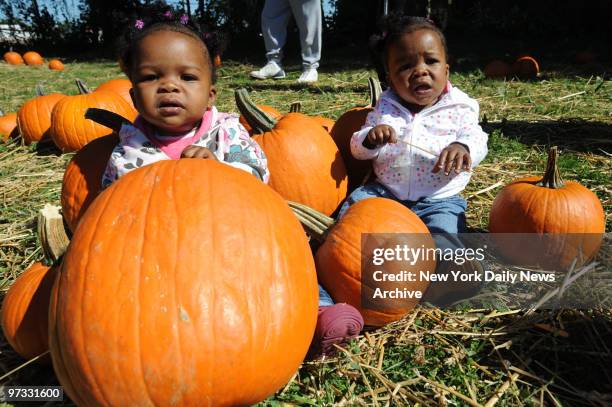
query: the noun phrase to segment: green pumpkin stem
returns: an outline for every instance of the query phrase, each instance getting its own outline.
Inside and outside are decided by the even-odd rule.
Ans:
[[[88,108],[85,113],[85,118],[93,121],[99,124],[109,128],[116,132],[118,132],[124,124],[132,124],[129,120],[118,114],[107,110],[95,108]]]
[[[91,93],[90,89],[88,87],[82,80],[78,79],[76,79],[75,82],[80,94],[86,94]]]
[[[290,107],[289,112],[292,113],[300,113],[301,111],[301,102],[298,101],[291,104]]]
[[[557,146],[554,146],[549,149],[546,169],[543,177],[536,185],[553,189],[561,188],[564,187],[557,164],[558,155],[558,151]]]
[[[382,89],[380,83],[377,79],[373,77],[369,77],[368,79],[368,83],[370,98],[370,106],[373,107],[375,106],[380,98],[382,91]]]
[[[317,241],[321,243],[325,241],[327,235],[335,223],[333,219],[305,205],[294,202],[288,201],[290,207],[298,219],[302,224],[307,234]]]
[[[254,134],[264,133],[272,130],[278,121],[272,118],[256,106],[250,98],[246,89],[242,88],[235,91],[235,98],[236,104],[240,112],[246,120],[247,122],[253,129]]]

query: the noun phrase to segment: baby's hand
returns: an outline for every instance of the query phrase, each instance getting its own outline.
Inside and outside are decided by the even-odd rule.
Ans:
[[[397,143],[397,138],[393,127],[386,125],[377,125],[370,130],[366,138],[366,144],[371,146],[376,147],[383,144],[390,143]]]
[[[445,175],[449,175],[454,167],[455,173],[459,173],[462,171],[470,171],[472,162],[468,149],[463,144],[457,143],[452,143],[443,150],[440,155],[437,162],[432,170],[432,173],[436,173],[443,169]]]
[[[181,154],[181,158],[193,158],[208,159],[217,160],[217,158],[212,151],[204,147],[192,145],[187,147],[183,150]]]

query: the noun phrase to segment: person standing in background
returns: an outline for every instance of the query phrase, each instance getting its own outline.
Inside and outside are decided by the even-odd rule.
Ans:
[[[302,61],[302,72],[297,81],[301,83],[312,83],[318,81],[318,74],[317,70],[321,54],[322,38],[322,13],[320,0],[266,0],[261,15],[261,24],[266,50],[267,64],[260,69],[250,73],[251,77],[257,79],[280,79],[286,76],[285,72],[282,67],[282,61],[283,55],[282,50],[286,42],[287,34],[287,27],[292,14],[299,29]]]

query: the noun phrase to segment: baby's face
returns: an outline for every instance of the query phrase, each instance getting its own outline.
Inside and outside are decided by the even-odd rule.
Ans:
[[[387,60],[389,82],[392,88],[401,98],[412,111],[419,111],[436,103],[446,86],[448,79],[449,69],[443,44],[438,34],[428,29],[422,29],[417,31],[404,34],[396,41],[389,45]]]
[[[177,135],[191,131],[202,117],[207,108],[214,104],[216,91],[211,82],[211,70],[204,45],[196,39],[181,33],[165,30],[152,33],[141,40],[135,50],[134,61],[130,76],[133,83],[132,97],[136,108],[145,120],[153,125],[164,135]]]

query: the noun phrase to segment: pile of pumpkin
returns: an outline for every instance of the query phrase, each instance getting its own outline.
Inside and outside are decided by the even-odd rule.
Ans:
[[[540,73],[540,66],[537,60],[533,56],[525,55],[517,58],[512,64],[500,59],[496,59],[491,61],[484,66],[483,72],[486,78],[499,79],[515,77],[522,79],[535,79]]]
[[[44,64],[44,60],[38,52],[32,51],[25,52],[22,57],[19,53],[11,50],[5,53],[3,57],[5,62],[10,65],[23,65],[25,64],[31,66],[39,66]],[[49,60],[48,67],[49,69],[63,71],[65,68],[64,64],[58,59],[54,58],[54,59]]]
[[[57,377],[72,400],[80,405],[189,404],[248,405],[264,399],[288,381],[306,355],[317,318],[317,279],[337,301],[350,303],[361,311],[368,326],[380,326],[405,316],[416,304],[416,300],[402,308],[372,310],[361,306],[361,238],[363,233],[414,233],[434,244],[425,225],[414,213],[395,201],[378,197],[358,202],[336,223],[330,216],[368,171],[368,164],[352,159],[349,149],[350,135],[360,128],[372,106],[353,108],[336,120],[301,114],[295,106],[287,115],[272,108],[253,105],[245,90],[238,90],[235,97],[245,123],[267,155],[271,176],[268,187],[247,173],[210,160],[162,161],[131,172],[100,193],[100,178],[117,138],[109,131],[81,147],[69,163],[64,176],[61,195],[62,213],[73,235],[61,262],[50,268],[37,264],[22,274],[10,289],[3,305],[3,327],[7,340],[23,357],[30,358],[49,350]],[[551,161],[544,178],[517,180],[501,192],[493,207],[491,225],[499,232],[559,232],[555,218],[565,218],[568,208],[574,217],[582,216],[562,232],[603,232],[603,208],[592,192],[574,182],[561,183],[556,165],[556,150],[551,150]],[[321,242],[314,256],[304,230]],[[369,81],[374,105],[378,87]],[[544,201],[543,206],[529,204],[535,199]],[[415,263],[415,269],[436,265]],[[426,283],[412,289],[427,290]]]

